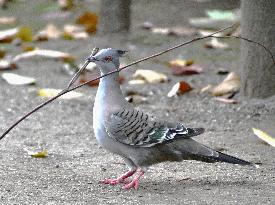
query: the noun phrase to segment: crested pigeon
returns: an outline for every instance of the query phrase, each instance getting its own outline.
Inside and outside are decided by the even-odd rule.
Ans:
[[[127,189],[133,188],[137,189],[139,185],[139,180],[144,174],[148,167],[154,164],[167,161],[197,160],[210,163],[217,162],[224,162],[243,165],[252,165],[252,163],[246,161],[214,150],[193,140],[192,137],[202,134],[205,130],[202,128],[187,128],[182,123],[176,122],[170,122],[158,120],[135,108],[125,100],[118,82],[119,57],[123,55],[125,51],[108,48],[100,50],[95,56],[90,56],[87,60],[96,64],[99,68],[102,76],[117,69],[117,71],[100,79],[100,81],[95,100],[93,110],[93,127],[96,139],[101,146],[109,151],[122,157],[130,170],[117,178],[113,179],[104,179],[102,183],[114,185],[121,183],[127,183],[122,188]],[[126,180],[133,175],[132,181]]]

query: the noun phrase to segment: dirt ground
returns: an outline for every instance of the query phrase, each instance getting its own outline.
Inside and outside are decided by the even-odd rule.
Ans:
[[[122,160],[99,147],[94,136],[92,126],[92,108],[97,88],[86,87],[79,89],[86,96],[73,100],[58,100],[29,117],[0,142],[0,204],[197,204],[275,204],[275,149],[261,142],[252,132],[252,127],[266,130],[270,134],[275,134],[275,112],[274,97],[263,100],[247,100],[237,95],[238,104],[230,105],[217,102],[210,96],[193,92],[174,98],[166,98],[167,93],[178,80],[185,80],[198,89],[210,84],[217,84],[226,76],[216,75],[217,71],[221,68],[240,73],[239,52],[239,40],[228,40],[231,49],[226,51],[203,49],[203,41],[181,48],[159,57],[134,66],[122,72],[127,81],[122,85],[124,91],[137,91],[148,96],[146,102],[137,104],[136,107],[163,119],[180,121],[190,126],[207,128],[205,134],[198,136],[197,140],[211,147],[252,162],[263,164],[257,169],[222,163],[210,164],[192,161],[186,161],[179,163],[163,163],[151,167],[142,180],[138,191],[125,191],[119,186],[111,186],[100,184],[100,180],[107,177],[114,177],[127,170]],[[130,51],[128,56],[121,61],[127,63],[157,52],[191,38],[155,35],[141,29],[137,26],[145,21],[150,21],[159,26],[185,26],[189,16],[202,16],[205,8],[233,8],[232,3],[211,5],[197,1],[147,1],[133,1],[132,30],[129,35],[97,35],[81,41],[52,40],[47,42],[35,43],[38,47],[68,52],[76,56],[79,63],[84,61],[94,46],[120,48]],[[63,89],[71,77],[62,72],[62,63],[56,61],[37,59],[20,61],[20,68],[13,73],[34,77],[39,82],[33,86],[13,86],[0,79],[0,129],[1,133],[18,118],[44,100],[37,96],[37,89],[46,87]],[[37,1],[31,1],[29,8],[20,1],[10,5],[14,15],[21,17],[21,22],[27,22],[39,28],[38,22],[53,21],[52,17],[58,11],[45,11],[34,17],[37,8],[46,8]],[[193,59],[204,68],[204,72],[198,75],[175,77],[163,63],[179,57]],[[135,70],[140,68],[156,70],[164,73],[171,79],[168,83],[148,85],[128,85],[128,81]],[[26,151],[40,147],[49,150],[49,157],[42,159],[31,158]],[[98,12],[98,1],[88,1],[88,7],[94,11]],[[7,45],[11,55],[18,53],[18,47]],[[56,22],[61,24],[64,18],[59,16]],[[10,14],[8,9],[2,13]]]

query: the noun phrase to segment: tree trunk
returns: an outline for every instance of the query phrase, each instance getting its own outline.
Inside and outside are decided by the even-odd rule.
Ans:
[[[263,48],[258,45],[254,44],[245,41],[241,41],[241,46],[242,72],[242,87],[241,91],[244,96],[251,98],[265,98],[271,96],[275,94],[275,66],[270,56]],[[242,36],[265,45],[271,51],[274,56],[275,54],[275,0],[242,0],[241,5],[241,36]]]
[[[115,32],[128,31],[130,26],[130,8],[131,0],[100,0],[101,3],[100,6],[101,7],[99,23],[99,31],[103,33],[110,33]]]

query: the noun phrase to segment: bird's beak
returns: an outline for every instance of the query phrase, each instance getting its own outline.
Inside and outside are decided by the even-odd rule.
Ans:
[[[93,56],[91,56],[86,59],[88,62],[95,62],[99,60]]]

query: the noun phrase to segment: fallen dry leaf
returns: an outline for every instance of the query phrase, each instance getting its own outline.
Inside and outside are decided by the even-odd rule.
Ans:
[[[165,28],[155,27],[156,28],[152,28],[151,31],[152,33],[157,34],[168,35],[170,33],[170,29],[169,28]]]
[[[237,104],[238,102],[238,101],[234,99],[230,99],[221,97],[215,97],[214,99],[217,101],[229,104]]]
[[[34,46],[27,44],[23,44],[22,43],[21,48],[23,52],[27,52],[32,51],[36,49]]]
[[[0,31],[0,43],[8,43],[12,42],[15,37],[16,39],[16,36],[19,30],[18,28],[12,28],[14,29],[3,30],[5,31]]]
[[[22,40],[23,41],[27,42],[31,42],[33,40],[33,36],[32,29],[30,27],[26,26],[21,26],[23,27],[20,27],[16,35],[16,37]]]
[[[61,9],[64,10],[68,10],[72,9],[74,5],[74,1],[72,0],[58,0],[58,4]]]
[[[181,95],[192,90],[192,88],[189,84],[184,81],[179,81],[181,82],[176,83],[172,88],[167,95],[169,97],[178,96],[176,95]]]
[[[209,92],[213,87],[213,85],[209,85],[211,84],[208,85],[204,87],[200,90],[200,93]]]
[[[205,48],[214,49],[228,49],[229,47],[227,43],[223,43],[219,41],[217,40],[219,39],[214,38],[213,37],[210,41],[206,42],[204,46]]]
[[[145,21],[147,22],[143,22],[141,25],[141,28],[148,30],[152,28],[154,27],[152,26],[154,26],[152,22]]]
[[[83,25],[86,29],[87,32],[90,33],[95,33],[97,29],[98,17],[95,13],[87,11],[83,14],[77,19],[76,23]]]
[[[133,79],[136,80],[143,81],[145,83],[158,83],[167,82],[168,80],[167,76],[161,73],[150,70],[146,70],[140,69],[141,70],[136,70],[136,71],[133,76]],[[134,84],[132,83],[128,82],[130,83],[128,84]]]
[[[239,91],[241,83],[241,81],[240,77],[236,73],[232,72],[230,73],[229,73],[227,77],[218,85],[213,88],[211,92],[214,96],[220,96],[232,93],[235,93]]]
[[[270,145],[274,147],[275,147],[275,138],[272,137],[266,133],[261,130],[254,128],[252,128],[255,135]]]
[[[36,82],[36,80],[34,78],[28,77],[23,76],[12,73],[3,73],[2,76],[3,79],[7,82],[12,85],[26,85],[35,84]]]
[[[132,80],[131,80],[127,83],[131,85],[137,85],[144,84],[147,82],[145,80],[139,79],[134,79]]]
[[[188,60],[177,59],[175,60],[169,61],[168,64],[170,67],[186,66],[190,66],[190,65],[194,64],[194,61],[190,59]]]
[[[3,16],[4,17],[0,17],[0,24],[5,25],[15,24],[16,22],[16,18],[15,17],[11,17]]]
[[[6,54],[6,51],[0,47],[0,59],[4,58]]]
[[[88,33],[86,32],[84,27],[80,26],[72,25],[65,25],[64,28],[63,38],[68,40],[77,39],[85,39],[89,37]]]
[[[143,23],[143,28],[151,30],[152,33],[157,34],[166,35],[183,36],[188,36],[192,35],[196,33],[196,30],[191,28],[183,27],[170,27],[172,28],[164,27],[153,27],[153,24],[151,28],[149,23],[149,25],[144,25]]]
[[[44,97],[51,98],[59,94],[62,90],[60,89],[44,88],[45,89],[40,89],[38,90],[38,94],[40,97]],[[83,94],[78,92],[72,91],[71,91],[67,93],[59,97],[59,98],[64,99],[68,99],[66,100],[82,97],[83,95]]]
[[[182,36],[189,36],[193,35],[197,33],[197,30],[192,28],[184,27],[172,27],[171,29],[170,27],[170,32],[168,33],[169,35]]]
[[[172,69],[172,73],[175,75],[187,75],[198,74],[202,72],[203,70],[201,66],[194,64],[193,65],[194,61],[192,60],[187,60],[175,59],[177,60],[173,60],[168,63],[169,67]]]
[[[7,3],[11,0],[0,0],[0,7],[3,8],[7,8]]]
[[[34,158],[44,158],[48,157],[48,151],[47,150],[37,151],[32,151],[25,149],[27,151],[28,155],[29,155]]]
[[[46,24],[48,25],[44,29],[40,31],[34,36],[34,40],[39,41],[43,41],[51,39],[56,39],[60,37],[62,33],[54,24]]]
[[[76,59],[70,54],[58,51],[50,50],[35,49],[35,50],[23,53],[16,56],[13,59],[14,62],[24,59],[28,59],[34,57],[43,57],[50,58],[63,61],[66,62],[72,62]]]
[[[0,60],[0,71],[6,70],[10,70],[17,69],[17,65],[13,62],[5,60]]]
[[[199,65],[192,65],[190,66],[176,66],[172,67],[172,73],[175,75],[187,75],[198,74],[202,72],[203,70],[201,66]]]

